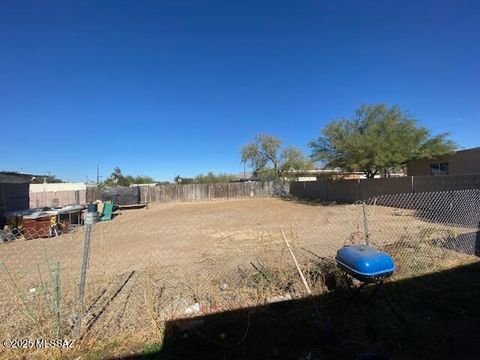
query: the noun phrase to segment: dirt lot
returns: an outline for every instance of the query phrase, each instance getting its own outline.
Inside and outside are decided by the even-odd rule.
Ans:
[[[161,320],[183,314],[190,304],[209,302],[209,311],[225,310],[224,303],[237,301],[237,307],[245,300],[237,298],[235,292],[240,274],[255,265],[264,266],[269,261],[280,268],[287,264],[292,265],[280,232],[284,231],[292,242],[295,252],[301,261],[312,255],[308,250],[319,256],[334,256],[337,249],[346,243],[361,242],[363,228],[362,207],[357,205],[325,205],[275,199],[244,199],[203,202],[155,204],[146,209],[123,211],[111,221],[95,224],[92,233],[92,243],[89,263],[86,301],[91,316],[85,322],[91,336],[101,338],[122,329],[122,333],[143,331],[159,324]],[[57,263],[60,269],[61,293],[61,331],[69,333],[75,306],[83,247],[84,227],[76,232],[49,239],[19,240],[1,246],[2,267],[1,282],[0,317],[5,318],[0,333],[8,337],[53,331],[52,316],[49,309],[55,280]],[[372,241],[378,245],[390,244],[411,238],[426,240],[430,237],[444,237],[445,233],[461,233],[469,230],[437,225],[415,218],[411,211],[377,206],[369,208],[369,224]],[[215,288],[222,287],[221,299],[213,298],[212,293],[200,288],[209,286]],[[30,311],[34,313],[33,320],[24,315]]]
[[[345,242],[358,240],[354,233],[363,231],[362,208],[357,205],[321,205],[274,199],[252,199],[248,200],[224,200],[205,202],[154,204],[147,209],[125,210],[112,221],[95,224],[92,234],[92,247],[89,265],[92,271],[101,270],[102,275],[114,275],[131,270],[138,270],[150,264],[157,264],[167,268],[172,267],[198,269],[206,264],[229,263],[226,259],[253,258],[260,250],[265,251],[274,246],[284,246],[280,231],[286,232],[298,247],[305,247],[323,256],[332,256]],[[83,228],[75,233],[52,238],[27,241],[17,241],[2,246],[2,258],[10,268],[27,270],[35,263],[44,263],[47,255],[52,262],[60,261],[63,270],[79,269],[83,247]],[[432,225],[414,218],[411,212],[404,210],[399,214],[397,209],[378,206],[370,211],[370,229],[373,241],[380,244],[396,242],[399,236]]]
[[[281,228],[287,233],[294,233],[302,244],[329,250],[331,255],[346,240],[355,220],[349,216],[346,206],[316,206],[274,199],[254,199],[250,200],[230,200],[206,202],[158,204],[152,205],[147,209],[133,210],[125,210],[112,221],[95,224],[92,234],[92,246],[90,262],[90,269],[101,269],[103,275],[115,275],[131,269],[139,270],[150,262],[166,267],[184,267],[196,269],[196,265],[213,263],[222,259],[241,256],[247,258],[256,253],[260,246],[279,242]],[[26,270],[36,263],[44,263],[46,254],[54,261],[59,261],[65,271],[80,268],[83,240],[83,228],[76,233],[55,238],[18,241],[2,246],[2,255],[8,266],[16,269],[21,268]],[[335,233],[329,232],[327,228],[335,229]]]

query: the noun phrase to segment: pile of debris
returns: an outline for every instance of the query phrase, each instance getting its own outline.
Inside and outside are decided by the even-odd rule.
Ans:
[[[11,241],[20,237],[23,237],[28,240],[37,238],[46,237],[57,236],[63,233],[69,232],[83,224],[83,214],[85,207],[80,205],[72,205],[57,208],[51,207],[47,207],[22,210],[8,212],[4,214],[6,220],[6,224],[0,234],[0,242],[4,242]]]

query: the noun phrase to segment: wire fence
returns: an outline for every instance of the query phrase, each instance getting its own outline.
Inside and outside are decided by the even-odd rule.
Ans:
[[[334,261],[335,253],[343,246],[368,242],[393,256],[398,269],[392,280],[441,270],[476,261],[475,254],[480,252],[480,189],[440,192],[387,195],[352,204],[319,203],[290,199],[239,199],[209,202],[153,204],[147,208],[119,212],[112,220],[60,231],[42,230],[25,238],[25,231],[19,223],[17,227],[7,227],[0,233],[0,292],[0,338],[75,337],[90,341],[128,335],[162,334],[165,320],[256,305],[306,296],[306,291],[281,231],[285,234],[312,293],[319,294],[340,286],[343,277],[339,276]],[[85,257],[85,239],[89,239],[88,252]],[[86,271],[82,290],[82,265]]]

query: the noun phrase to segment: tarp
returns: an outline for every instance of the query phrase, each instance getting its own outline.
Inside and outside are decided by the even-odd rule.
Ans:
[[[138,187],[115,187],[113,188],[107,188],[101,190],[100,197],[102,201],[113,201],[115,205],[134,205],[140,203],[140,193]]]

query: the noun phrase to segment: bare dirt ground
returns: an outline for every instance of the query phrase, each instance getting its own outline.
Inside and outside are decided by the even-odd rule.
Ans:
[[[250,199],[246,200],[224,200],[205,202],[155,204],[146,209],[124,211],[111,221],[95,224],[92,233],[92,245],[89,264],[91,271],[107,275],[116,275],[130,270],[138,270],[152,263],[164,267],[200,269],[207,264],[214,264],[226,259],[250,258],[258,254],[259,249],[268,251],[268,247],[281,244],[280,229],[294,238],[297,246],[306,247],[322,256],[331,256],[346,242],[356,240],[355,233],[363,231],[362,208],[357,205],[323,205],[273,199]],[[54,238],[16,241],[1,247],[2,260],[11,268],[27,270],[37,263],[44,263],[48,256],[52,262],[59,261],[64,271],[80,268],[84,234],[82,228],[77,233],[64,235]],[[414,218],[411,211],[378,206],[368,214],[373,241],[381,244],[396,242],[399,236],[426,227],[442,228]]]
[[[154,204],[145,209],[123,211],[111,221],[94,224],[93,229],[87,283],[86,305],[91,307],[90,318],[83,321],[91,336],[99,338],[129,331],[133,333],[157,327],[160,332],[160,320],[184,314],[189,305],[208,301],[213,312],[228,302],[241,306],[244,300],[229,294],[238,286],[243,269],[252,269],[251,264],[276,263],[279,267],[286,263],[292,264],[280,231],[284,230],[300,260],[304,260],[310,251],[320,256],[333,257],[337,249],[346,243],[362,242],[363,221],[361,205],[323,205],[267,198],[263,199],[223,200],[204,202]],[[70,331],[75,307],[83,248],[84,227],[75,232],[48,239],[20,240],[1,245],[0,251],[2,263],[1,282],[0,317],[4,319],[0,334],[9,337],[35,333],[44,334],[55,329],[50,311],[57,263],[60,270],[61,286],[61,324],[57,325],[63,333]],[[436,225],[415,218],[412,211],[376,206],[369,209],[369,224],[372,241],[379,246],[415,237],[438,237],[446,232],[463,233],[469,230]],[[212,293],[201,289],[208,286],[222,287],[222,297],[213,299]]]
[[[91,271],[102,271],[102,275],[115,275],[131,269],[138,269],[146,266],[150,262],[166,267],[189,267],[196,270],[197,266],[219,261],[218,256],[237,257],[240,253],[248,257],[262,244],[272,242],[271,236],[278,240],[281,228],[286,232],[294,232],[303,244],[315,245],[329,247],[332,252],[345,240],[352,225],[346,223],[348,216],[346,206],[314,206],[275,199],[254,199],[250,200],[231,200],[204,202],[155,204],[146,209],[124,211],[110,222],[96,223],[92,232],[92,245],[90,263]],[[27,269],[37,263],[44,263],[46,254],[54,261],[60,261],[64,270],[80,268],[83,245],[83,228],[74,234],[63,235],[55,238],[15,241],[2,247],[2,256],[6,264],[16,269],[20,268]],[[336,233],[328,233],[325,227],[336,228]]]

